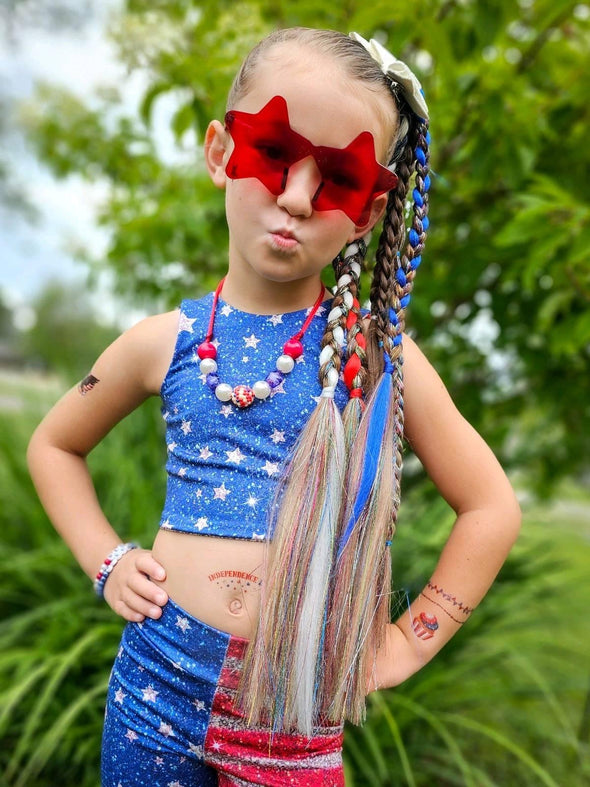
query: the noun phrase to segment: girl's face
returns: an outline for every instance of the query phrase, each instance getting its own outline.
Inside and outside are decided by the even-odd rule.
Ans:
[[[232,137],[217,120],[208,128],[205,149],[210,171],[215,184],[226,191],[226,211],[229,230],[229,279],[249,289],[274,283],[278,286],[305,287],[316,292],[321,272],[347,243],[365,234],[379,219],[386,205],[387,194],[376,198],[368,212],[355,218],[363,225],[356,224],[344,209],[314,209],[314,202],[323,179],[316,160],[312,154],[296,161],[286,170],[281,193],[276,196],[256,177],[228,178],[225,168],[234,148]],[[382,157],[389,143],[389,130],[383,120],[383,105],[388,100],[347,76],[339,62],[329,56],[323,57],[291,43],[274,47],[258,67],[249,92],[240,98],[232,109],[255,116],[277,95],[286,99],[289,125],[295,139],[302,137],[312,147],[346,148],[364,132],[371,132],[375,146],[371,159]],[[391,124],[395,119],[393,101],[391,101]]]

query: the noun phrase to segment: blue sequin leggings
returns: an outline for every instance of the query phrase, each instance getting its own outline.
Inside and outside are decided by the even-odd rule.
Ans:
[[[249,728],[234,703],[247,641],[211,627],[193,617],[173,602],[168,601],[159,620],[146,619],[142,624],[127,623],[109,683],[102,750],[102,787],[246,787],[250,785],[298,785],[310,787],[344,787],[341,753],[342,727],[328,726],[316,729],[312,738],[288,734],[271,734],[267,728]]]

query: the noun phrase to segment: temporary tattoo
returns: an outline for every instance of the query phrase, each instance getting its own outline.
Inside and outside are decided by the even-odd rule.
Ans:
[[[439,626],[436,616],[426,612],[419,613],[421,614],[413,619],[412,625],[414,633],[420,638],[425,640],[433,637]]]
[[[449,612],[438,602],[431,598],[429,596],[422,592],[420,595],[427,600],[442,609],[445,613],[448,616],[454,621],[460,625],[463,625],[464,621],[459,620],[456,618]]]
[[[78,387],[79,393],[83,396],[94,388],[95,386],[100,380],[93,375],[94,374],[89,374],[82,380]]]
[[[233,570],[221,570],[208,575],[209,582],[216,582],[217,586],[224,589],[239,590],[245,593],[250,589],[254,589],[261,586],[262,580],[252,573]]]
[[[444,589],[440,588],[435,584],[429,581],[427,584],[428,588],[433,591],[439,596],[447,601],[451,602],[453,606],[458,608],[464,615],[468,616],[474,609],[464,604],[454,596],[444,591]]]

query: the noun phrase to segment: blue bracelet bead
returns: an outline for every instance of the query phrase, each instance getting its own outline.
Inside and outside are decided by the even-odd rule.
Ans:
[[[426,157],[425,153],[423,149],[419,147],[418,146],[415,150],[415,152],[416,158],[421,165],[425,165],[426,163]]]
[[[402,287],[406,285],[407,281],[406,276],[403,270],[401,268],[396,271],[396,277],[397,281]]]
[[[400,301],[400,304],[402,308],[406,308],[408,306],[411,299],[411,297],[408,293],[408,295],[403,296]]]
[[[423,198],[418,188],[414,188],[413,191],[413,199],[416,204],[419,207],[423,207],[424,203]]]
[[[414,228],[411,228],[409,234],[409,241],[412,247],[414,247],[414,248],[420,244],[420,237],[419,235]]]

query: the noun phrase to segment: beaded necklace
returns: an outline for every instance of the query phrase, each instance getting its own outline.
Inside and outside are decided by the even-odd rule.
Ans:
[[[286,375],[294,369],[295,360],[303,354],[302,338],[323,301],[324,291],[323,283],[317,299],[310,311],[300,330],[284,343],[282,354],[277,358],[275,370],[270,372],[264,379],[257,380],[251,387],[245,384],[239,384],[233,387],[227,383],[222,382],[218,374],[217,349],[212,340],[217,304],[225,280],[225,276],[219,283],[215,291],[212,306],[206,337],[197,349],[197,354],[200,359],[200,370],[206,377],[206,384],[219,401],[226,402],[232,401],[238,408],[247,408],[256,400],[265,401],[271,394],[272,390],[280,386]]]

